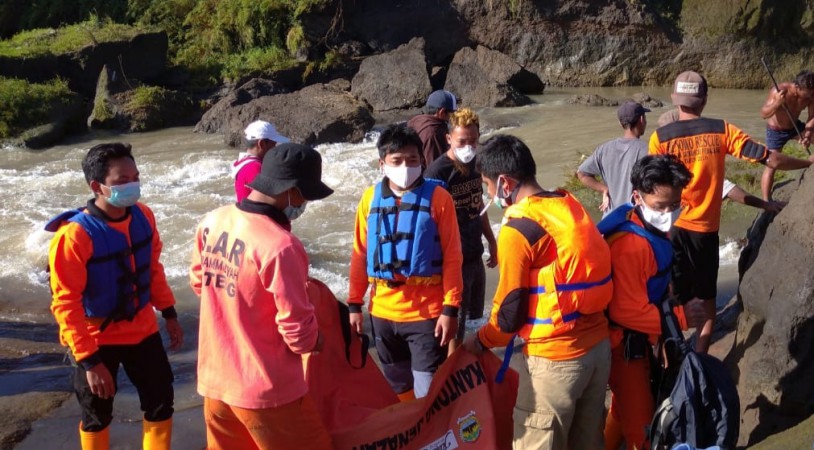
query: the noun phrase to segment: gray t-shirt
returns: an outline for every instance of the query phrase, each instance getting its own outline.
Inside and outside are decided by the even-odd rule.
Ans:
[[[648,154],[648,146],[646,142],[640,139],[616,138],[597,147],[593,154],[589,157],[579,166],[578,170],[589,175],[600,176],[608,187],[611,204],[609,210],[603,214],[603,217],[615,208],[630,200],[632,193],[632,186],[630,182],[630,176],[633,166],[639,159]]]

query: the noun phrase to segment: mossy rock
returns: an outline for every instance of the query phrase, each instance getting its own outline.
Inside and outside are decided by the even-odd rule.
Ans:
[[[114,96],[121,107],[121,111],[126,120],[128,131],[149,131],[171,126],[176,126],[195,123],[198,119],[201,111],[189,97],[179,92],[156,86],[148,86],[144,85]]]
[[[57,130],[62,129],[64,133],[74,133],[84,129],[84,103],[78,95],[68,89],[67,82],[58,79],[45,83],[30,83],[24,80],[4,78],[0,77],[0,139],[8,139],[26,137],[21,142],[29,141],[37,147],[52,145],[61,138]],[[42,138],[32,138],[35,136],[42,136]],[[44,128],[37,128],[45,124]]]

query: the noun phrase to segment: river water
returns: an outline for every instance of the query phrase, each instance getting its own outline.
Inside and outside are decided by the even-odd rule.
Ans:
[[[187,337],[183,350],[170,356],[176,377],[176,411],[198,411],[201,403],[194,388],[198,305],[188,284],[187,271],[193,235],[197,223],[207,211],[234,201],[230,166],[239,151],[223,145],[221,136],[194,134],[191,128],[177,128],[131,135],[99,134],[39,152],[10,147],[0,148],[0,382],[5,405],[0,405],[3,415],[35,418],[48,411],[45,398],[65,399],[70,387],[49,308],[50,298],[46,273],[48,244],[52,234],[42,230],[46,220],[67,209],[83,206],[91,196],[81,171],[81,159],[91,145],[118,139],[132,144],[141,174],[143,201],[154,210],[164,246],[162,258]],[[595,93],[611,99],[624,99],[642,90],[668,104],[649,113],[650,126],[645,139],[655,127],[659,115],[669,109],[669,88],[607,88],[551,89],[535,98],[536,104],[519,108],[489,108],[480,111],[483,123],[523,138],[535,154],[541,185],[552,188],[563,184],[582,156],[590,154],[598,144],[621,135],[615,108],[572,105],[566,101],[574,94]],[[379,178],[374,132],[363,143],[322,145],[317,148],[323,156],[323,180],[336,191],[329,199],[310,203],[304,215],[294,223],[294,231],[303,241],[311,261],[311,275],[326,282],[340,299],[345,299],[355,208],[364,189]],[[762,141],[765,126],[758,113],[766,94],[762,91],[712,90],[705,115],[727,119]],[[723,223],[721,255],[723,280],[730,297],[736,281],[732,274],[740,247],[732,241],[743,236],[750,220],[748,214],[736,220]],[[122,400],[133,421],[139,421],[136,394],[125,386]],[[58,431],[44,433],[46,443],[53,433],[74,433],[76,424],[72,419]],[[487,297],[494,292],[495,270],[488,270]],[[490,211],[495,230],[500,219],[494,206]],[[28,448],[39,448],[36,432]],[[62,416],[75,417],[78,413],[71,409]],[[200,440],[199,429],[190,434]],[[0,418],[0,435],[6,426]]]
[[[47,248],[51,234],[41,228],[48,219],[63,210],[84,205],[90,195],[82,174],[80,162],[88,147],[100,142],[122,140],[131,143],[141,172],[143,201],[154,210],[164,245],[163,261],[182,313],[195,313],[198,305],[187,284],[187,265],[195,226],[205,212],[234,200],[229,168],[237,153],[236,149],[226,147],[219,136],[192,133],[190,128],[175,128],[149,133],[99,136],[37,152],[7,147],[0,150],[0,221],[4,229],[0,237],[0,319],[40,321],[48,314],[49,294],[46,282]],[[538,167],[538,178],[545,187],[560,186],[583,154],[590,154],[595,146],[620,134],[615,108],[571,105],[566,101],[577,93],[596,93],[607,98],[621,99],[643,90],[668,104],[649,113],[649,127],[646,138],[655,126],[658,116],[669,108],[669,90],[664,88],[627,88],[553,89],[534,99],[539,103],[521,108],[491,108],[480,111],[486,123],[514,124],[500,130],[521,137],[533,151]],[[364,143],[323,145],[318,147],[324,159],[324,181],[335,189],[335,194],[324,201],[312,202],[306,212],[294,225],[294,231],[304,241],[311,260],[311,275],[323,280],[342,298],[346,297],[348,264],[351,246],[354,211],[363,189],[380,178],[376,163],[375,136],[373,132]],[[757,114],[765,95],[762,91],[712,90],[706,116],[726,118],[762,140],[764,125]],[[746,225],[738,223],[725,226],[723,231],[733,237],[741,237]],[[493,222],[497,222],[497,210],[492,210]]]

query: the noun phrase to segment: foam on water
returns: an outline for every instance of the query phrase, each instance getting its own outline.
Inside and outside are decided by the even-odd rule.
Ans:
[[[28,305],[33,297],[39,306],[48,307],[47,271],[48,245],[53,234],[42,229],[47,220],[67,209],[84,206],[90,195],[81,170],[81,159],[93,142],[77,147],[57,148],[38,153],[12,148],[4,148],[10,157],[0,168],[0,189],[5,193],[20,191],[20,195],[5,195],[0,210],[0,218],[6,230],[0,236],[0,249],[5,255],[0,261],[0,300]],[[238,151],[226,148],[211,136],[194,134],[184,129],[176,134],[164,132],[157,136],[166,142],[134,143],[134,150],[142,180],[142,199],[154,212],[163,244],[162,263],[181,307],[196,308],[198,304],[187,285],[188,268],[195,228],[206,212],[234,201],[233,182],[229,171]],[[324,281],[342,298],[347,296],[348,268],[356,207],[364,189],[380,178],[375,144],[379,133],[370,133],[363,142],[356,144],[330,144],[317,147],[323,157],[323,180],[336,191],[328,200],[311,202],[303,216],[294,223],[294,231],[303,241],[309,254],[312,275]]]
[[[724,244],[719,247],[719,262],[720,266],[737,264],[739,259],[742,248],[742,244],[738,241],[734,240],[727,240]]]

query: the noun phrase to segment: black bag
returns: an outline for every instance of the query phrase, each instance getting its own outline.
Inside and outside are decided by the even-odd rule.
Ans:
[[[729,372],[720,360],[708,355],[696,353],[690,349],[684,339],[672,310],[672,302],[664,301],[662,309],[663,339],[674,351],[680,359],[671,388],[669,395],[659,403],[650,427],[649,436],[652,450],[668,450],[677,444],[684,443],[700,448],[718,445],[724,450],[735,449],[739,434],[739,417],[740,405],[737,390]],[[672,381],[669,366],[666,375]]]

